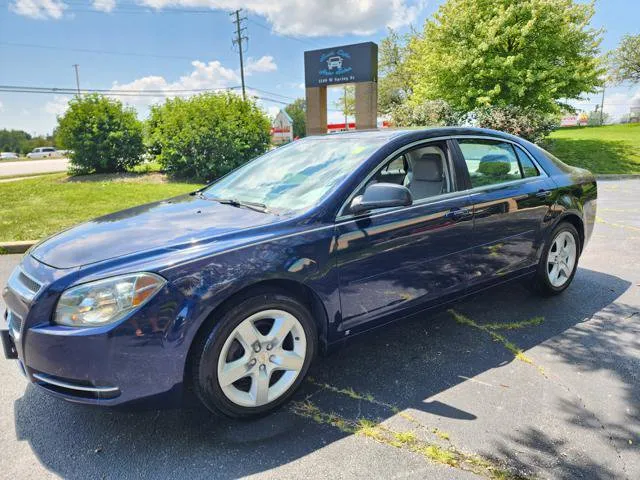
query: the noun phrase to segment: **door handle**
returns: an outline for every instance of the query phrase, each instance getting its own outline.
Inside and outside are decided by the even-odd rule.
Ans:
[[[462,220],[468,218],[472,216],[472,211],[466,208],[457,208],[455,209],[451,209],[445,216],[450,219],[455,220]]]
[[[541,190],[536,193],[536,197],[541,198],[547,198],[549,197],[554,193],[550,190]]]

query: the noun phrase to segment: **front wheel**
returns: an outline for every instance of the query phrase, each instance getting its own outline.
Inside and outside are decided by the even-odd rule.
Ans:
[[[580,254],[580,237],[575,227],[571,223],[563,222],[558,225],[549,236],[550,240],[546,245],[541,256],[535,280],[535,285],[538,291],[544,295],[556,295],[562,292],[569,286],[575,275]]]
[[[315,323],[306,306],[294,298],[280,293],[272,292],[248,297],[226,311],[197,348],[193,361],[193,380],[195,391],[202,402],[215,413],[220,412],[230,417],[241,418],[257,417],[271,412],[284,403],[296,390],[304,378],[315,353],[317,339]]]

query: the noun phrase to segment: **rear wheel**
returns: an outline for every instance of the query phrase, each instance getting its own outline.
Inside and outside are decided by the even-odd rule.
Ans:
[[[228,310],[200,343],[193,359],[193,381],[195,390],[199,398],[210,410],[238,418],[247,418],[259,416],[269,413],[284,403],[296,390],[306,374],[316,349],[316,330],[314,321],[306,306],[294,298],[275,292],[248,297]]]
[[[563,222],[558,225],[549,236],[550,240],[547,244],[541,256],[535,280],[535,284],[538,291],[544,295],[556,295],[562,292],[569,286],[575,275],[580,254],[580,237],[575,227],[571,223]]]

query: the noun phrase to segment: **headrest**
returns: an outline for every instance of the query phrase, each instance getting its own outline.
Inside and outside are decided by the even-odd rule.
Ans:
[[[414,161],[412,166],[413,174],[413,180],[436,182],[441,182],[443,178],[442,164],[442,160],[440,155],[436,153],[424,153],[418,161]]]

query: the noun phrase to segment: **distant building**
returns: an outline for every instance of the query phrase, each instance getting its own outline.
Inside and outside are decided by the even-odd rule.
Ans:
[[[587,125],[588,121],[588,116],[585,112],[580,112],[582,113],[565,115],[561,120],[561,127],[580,126]]]
[[[285,110],[281,109],[272,122],[271,135],[273,145],[280,145],[294,141],[293,140],[293,122],[290,116],[286,112]]]

